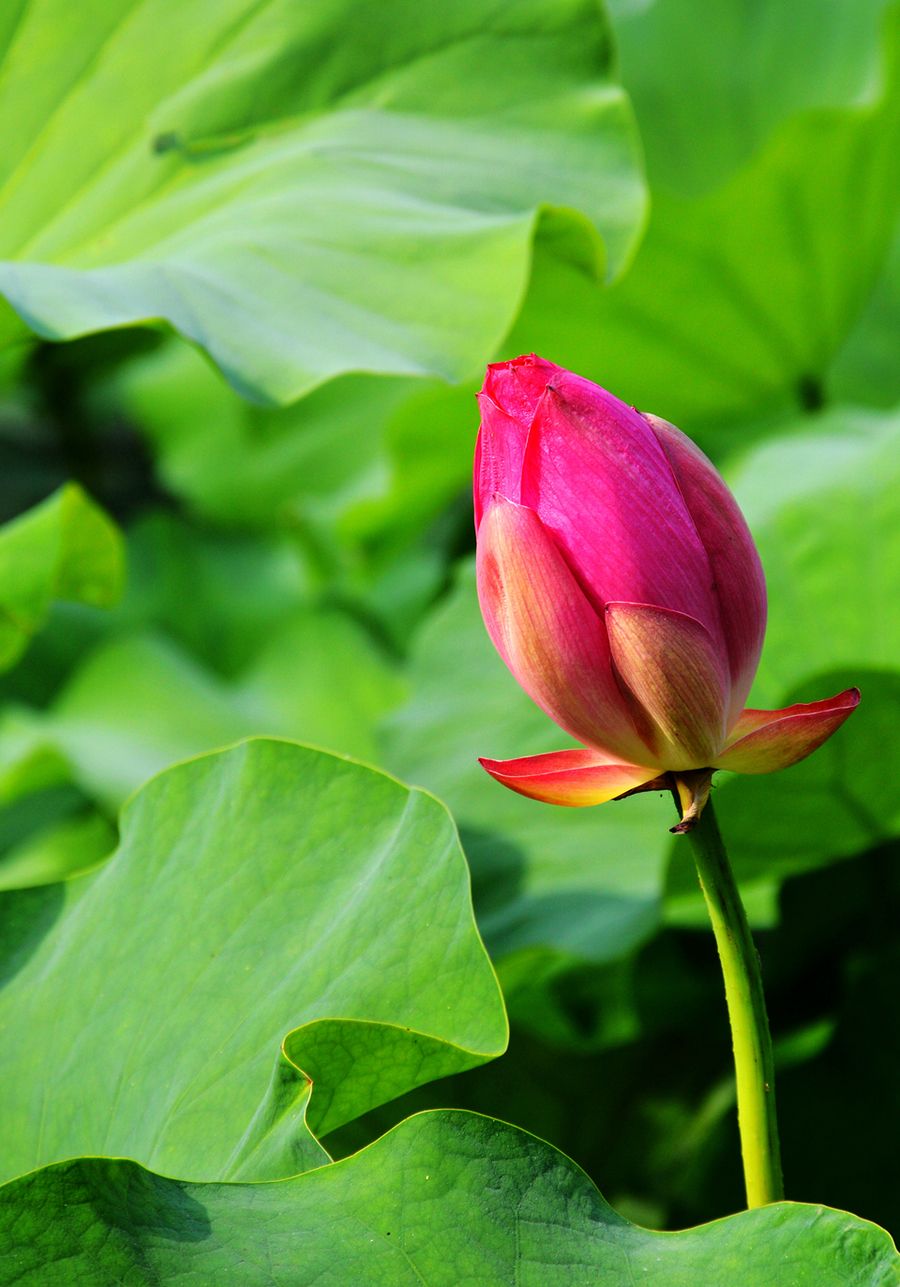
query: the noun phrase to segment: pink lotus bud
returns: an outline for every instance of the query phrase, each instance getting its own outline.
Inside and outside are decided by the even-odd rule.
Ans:
[[[586,748],[508,761],[481,760],[488,772],[516,792],[549,802],[574,805],[597,804],[675,774],[694,783],[699,813],[712,769],[719,767],[755,774],[788,766],[812,752],[836,730],[860,700],[855,688],[826,701],[774,711],[743,710],[765,637],[766,597],[762,567],[746,522],[728,488],[704,454],[678,429],[657,417],[641,414],[595,384],[531,354],[489,367],[480,397],[481,423],[475,455],[474,490],[479,601],[489,634],[508,667],[532,699]]]

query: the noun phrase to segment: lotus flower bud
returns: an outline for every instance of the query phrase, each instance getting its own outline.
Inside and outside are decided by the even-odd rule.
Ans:
[[[688,827],[699,816],[715,767],[760,774],[785,767],[809,755],[837,729],[859,702],[856,688],[828,700],[771,711],[743,709],[763,647],[767,598],[762,567],[746,522],[728,488],[704,454],[677,428],[654,416],[641,414],[595,384],[533,355],[490,366],[479,399],[482,420],[475,454],[474,487],[479,602],[490,637],[519,684],[583,748],[482,765],[499,781],[526,796],[558,804],[587,806],[664,783],[678,789]]]

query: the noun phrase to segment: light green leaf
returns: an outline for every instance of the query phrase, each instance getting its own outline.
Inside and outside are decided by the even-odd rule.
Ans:
[[[209,1185],[179,1183],[145,1172],[131,1162],[93,1159],[71,1162],[26,1177],[0,1190],[0,1226],[4,1231],[0,1281],[20,1285],[45,1283],[48,1271],[92,1287],[115,1281],[240,1282],[248,1287],[271,1287],[276,1283],[311,1283],[339,1287],[354,1283],[388,1287],[472,1287],[632,1286],[677,1287],[733,1283],[754,1287],[892,1287],[900,1281],[900,1263],[888,1233],[853,1216],[818,1206],[780,1203],[676,1234],[649,1232],[617,1216],[578,1167],[540,1140],[494,1120],[463,1113],[428,1113],[409,1119],[364,1151],[344,1161],[280,1183]]]
[[[220,747],[253,733],[273,733],[285,730],[254,724],[232,699],[229,688],[180,648],[164,638],[145,635],[107,642],[85,659],[44,721],[45,736],[61,749],[79,786],[113,812],[144,781],[174,762]]]
[[[239,398],[191,346],[173,340],[153,352],[132,358],[97,394],[104,409],[121,407],[150,438],[166,485],[199,513],[223,524],[261,529],[301,522],[339,520],[347,509],[370,497],[379,498],[389,482],[383,458],[384,424],[398,404],[423,382],[399,378],[353,375],[330,382],[287,408],[262,407]]]
[[[0,328],[15,336],[23,324],[53,339],[160,318],[206,349],[240,392],[283,403],[341,371],[364,370],[457,378],[471,373],[507,330],[526,285],[532,237],[541,209],[551,207],[594,270],[619,268],[631,249],[644,209],[636,139],[626,98],[609,79],[611,52],[607,23],[590,0],[535,0],[513,8],[469,0],[429,9],[394,0],[374,10],[362,0],[332,0],[313,9],[284,0],[186,0],[174,10],[166,0],[99,2],[76,14],[60,0],[29,0],[6,32],[0,89],[0,129],[7,141],[0,170],[0,287],[12,305]]]
[[[273,532],[255,534],[205,528],[158,509],[136,522],[128,533],[129,585],[120,609],[108,622],[116,632],[164,631],[218,673],[232,677],[251,664],[262,646],[294,613],[307,607],[316,590],[310,560],[293,534]]]
[[[828,387],[835,400],[891,408],[900,403],[900,366],[896,359],[896,337],[900,330],[900,228],[898,228],[891,251],[875,288],[860,318],[837,357],[829,376]]]
[[[171,1176],[266,1178],[294,1173],[326,1159],[305,1121],[310,1089],[306,1064],[323,1087],[311,1099],[312,1129],[327,1130],[427,1080],[480,1063],[502,1052],[507,1028],[497,984],[473,924],[466,869],[452,822],[440,803],[370,769],[293,744],[260,739],[177,767],[151,781],[123,810],[121,848],[101,870],[59,885],[7,895],[1,902],[8,983],[0,998],[4,1176],[81,1153],[126,1155]]]
[[[32,635],[42,626],[54,598],[107,608],[118,599],[125,574],[121,538],[109,519],[76,484],[68,484],[39,506],[0,528],[0,669],[9,667],[20,657]]]
[[[26,795],[69,782],[70,777],[69,766],[61,752],[42,727],[40,716],[23,710],[7,709],[0,721],[0,809]]]

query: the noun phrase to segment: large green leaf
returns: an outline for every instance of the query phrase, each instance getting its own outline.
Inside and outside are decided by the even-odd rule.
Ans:
[[[890,1287],[900,1282],[900,1262],[889,1236],[876,1226],[829,1208],[781,1203],[676,1234],[649,1232],[616,1215],[579,1167],[541,1141],[494,1120],[461,1113],[427,1113],[411,1119],[358,1155],[287,1181],[267,1185],[193,1185],[162,1179],[128,1162],[94,1159],[72,1162],[30,1175],[0,1190],[0,1227],[4,1232],[0,1281],[11,1285],[65,1282],[99,1285],[115,1281],[240,1282],[248,1287],[270,1287],[277,1283],[449,1287],[464,1283],[479,1287],[544,1287],[548,1284],[671,1287],[740,1283],[742,1287]]]
[[[99,872],[48,888],[6,895],[1,903],[7,986],[0,996],[5,1176],[81,1153],[127,1155],[166,1174],[200,1178],[284,1176],[326,1158],[305,1122],[312,1078],[318,1084],[309,1106],[314,1129],[325,1131],[410,1087],[497,1055],[505,1045],[505,1018],[497,984],[474,927],[465,866],[451,819],[436,800],[362,766],[289,743],[259,740],[179,766],[153,780],[125,806],[120,850]]]
[[[711,17],[694,3],[617,5],[625,71],[642,115],[656,191],[650,231],[629,273],[611,289],[600,289],[572,247],[549,235],[538,239],[533,279],[521,318],[499,348],[503,356],[535,348],[703,435],[717,455],[739,440],[728,418],[815,402],[832,389],[885,406],[896,392],[894,287],[882,271],[895,219],[895,155],[900,155],[887,70],[882,0],[867,0],[851,10],[815,0],[788,6],[769,4],[749,22],[744,6],[725,0]],[[228,397],[196,359],[173,351],[140,358],[111,391],[152,436],[167,481],[193,508],[223,524],[324,521],[354,548],[361,538],[391,548],[419,530],[466,484],[475,425],[474,383],[451,389],[440,383],[351,376],[285,412],[245,407]],[[880,283],[858,327],[855,319],[875,281]],[[748,75],[747,65],[768,71],[761,82]]]
[[[624,93],[609,80],[610,44],[605,19],[590,0],[534,0],[514,8],[472,0],[426,8],[398,0],[373,8],[361,0],[331,0],[312,9],[286,0],[186,0],[175,9],[165,0],[97,0],[75,13],[61,0],[29,0],[1,33],[0,129],[7,141],[0,170],[0,288],[11,302],[2,328],[11,336],[22,331],[12,309],[33,329],[54,339],[161,318],[206,349],[238,389],[259,398],[287,402],[328,377],[353,369],[457,377],[468,374],[499,341],[517,309],[527,278],[532,237],[541,208],[551,207],[595,269],[617,269],[631,248],[644,208],[635,134]]]
[[[121,594],[124,571],[121,537],[109,519],[76,484],[65,486],[40,505],[0,528],[0,669],[11,666],[20,657],[32,635],[43,625],[53,599],[69,600],[108,608]]]

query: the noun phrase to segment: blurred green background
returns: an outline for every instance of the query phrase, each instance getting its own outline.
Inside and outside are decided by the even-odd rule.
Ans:
[[[555,810],[502,792],[475,762],[558,747],[558,734],[518,690],[487,643],[474,595],[469,478],[482,364],[534,349],[691,433],[730,479],[760,547],[770,590],[770,627],[752,704],[774,707],[860,685],[861,710],[816,757],[775,778],[721,780],[716,803],[758,937],[774,1031],[787,1196],[848,1209],[900,1233],[899,942],[900,720],[900,314],[898,6],[878,1],[611,0],[608,17],[592,4],[521,4],[503,26],[490,5],[459,5],[453,39],[400,3],[386,8],[378,48],[351,34],[348,47],[373,65],[351,84],[336,42],[354,5],[322,6],[320,33],[273,24],[262,33],[277,53],[263,94],[235,58],[242,129],[215,148],[188,213],[152,193],[130,211],[122,192],[136,181],[121,140],[93,132],[80,186],[74,213],[47,175],[81,125],[73,100],[34,106],[31,196],[11,156],[1,196],[0,288],[11,302],[0,320],[0,517],[6,523],[74,481],[124,532],[124,570],[113,530],[72,491],[37,520],[90,546],[87,573],[71,549],[22,598],[21,524],[0,532],[0,647],[11,666],[0,679],[0,888],[45,884],[100,863],[115,845],[117,807],[166,764],[253,733],[275,733],[360,758],[434,791],[452,808],[470,862],[478,921],[503,985],[514,1030],[509,1054],[480,1070],[422,1089],[325,1141],[348,1152],[421,1104],[465,1106],[508,1119],[551,1141],[581,1163],[621,1213],[660,1229],[712,1218],[742,1206],[728,1034],[714,948],[683,842],[669,836],[669,802],[642,797],[586,811]],[[266,124],[315,112],[321,149],[360,148],[387,107],[398,133],[378,133],[380,171],[312,175],[308,209],[294,168],[306,142]],[[235,124],[213,98],[191,103],[186,137],[173,137],[150,89],[134,107],[165,165],[171,152],[202,168],[204,140]],[[438,189],[429,215],[406,227],[401,211]],[[294,81],[289,56],[304,48],[319,76]],[[260,259],[244,263],[233,229],[247,225]],[[219,294],[190,295],[188,283],[214,274]],[[147,269],[166,261],[174,305]]]

